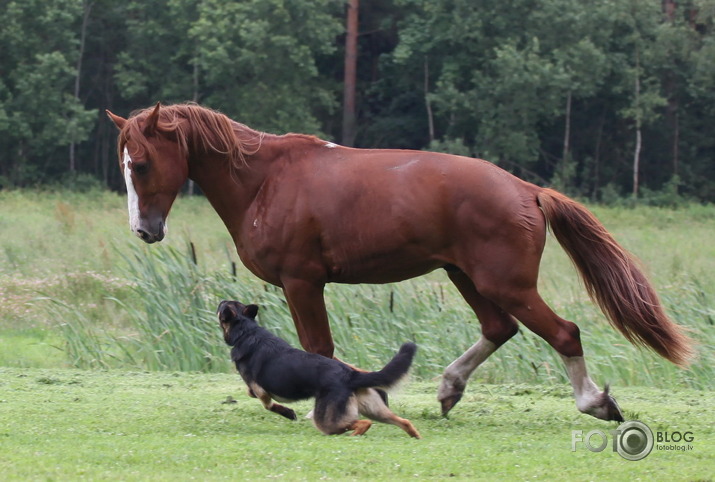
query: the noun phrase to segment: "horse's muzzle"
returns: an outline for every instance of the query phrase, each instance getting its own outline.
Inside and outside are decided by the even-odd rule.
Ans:
[[[147,232],[143,230],[138,230],[136,234],[146,243],[151,244],[163,240],[164,236],[163,232],[156,234],[152,234]]]
[[[166,225],[162,220],[157,223],[153,226],[141,226],[136,229],[135,234],[145,242],[149,244],[162,241],[164,239],[166,232]]]

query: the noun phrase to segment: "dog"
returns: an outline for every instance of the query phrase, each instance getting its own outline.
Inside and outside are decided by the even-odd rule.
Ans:
[[[295,349],[285,341],[258,325],[255,319],[259,307],[251,304],[245,305],[235,301],[221,301],[217,311],[225,342],[232,347],[231,357],[240,375],[248,387],[249,396],[259,399],[266,409],[292,420],[297,418],[293,410],[274,401],[286,402],[316,398],[312,421],[320,431],[328,435],[341,434],[352,430],[352,435],[362,435],[371,427],[371,420],[359,420],[359,413],[373,420],[398,426],[413,437],[420,438],[420,434],[409,420],[396,416],[388,407],[375,388],[390,388],[406,375],[416,351],[416,344],[404,343],[399,351],[383,369],[375,372],[364,372],[358,371],[337,360]]]

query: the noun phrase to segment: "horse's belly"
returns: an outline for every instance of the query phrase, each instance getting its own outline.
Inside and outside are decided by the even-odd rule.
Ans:
[[[405,248],[399,251],[391,252],[355,252],[350,256],[330,260],[326,265],[329,282],[346,283],[388,283],[401,281],[423,275],[449,264],[435,253],[429,255],[418,250]]]
[[[329,278],[328,282],[350,284],[359,284],[363,283],[374,284],[394,283],[424,275],[434,270],[445,266],[444,263],[439,265],[435,265],[425,269],[397,269],[393,266],[388,266],[389,270],[379,270],[351,273],[346,276],[340,276],[333,278]]]
[[[343,216],[335,215],[330,222],[321,223],[320,245],[323,263],[327,270],[329,281],[345,283],[383,283],[400,281],[425,274],[453,261],[449,248],[452,237],[442,214],[443,206],[436,202],[423,209],[416,208],[417,202],[411,205],[391,206],[386,202],[373,204],[356,202],[354,206],[345,209]]]

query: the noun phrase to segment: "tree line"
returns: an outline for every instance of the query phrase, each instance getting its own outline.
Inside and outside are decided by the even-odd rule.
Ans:
[[[596,200],[665,192],[710,202],[715,201],[715,0],[388,0],[377,2],[350,0],[126,0],[1,0],[0,11],[0,187],[61,183],[72,185],[92,182],[119,189],[122,179],[116,164],[116,129],[103,115],[106,108],[123,115],[154,104],[193,101],[218,110],[256,129],[274,133],[301,132],[360,147],[381,147],[437,150],[487,159],[530,181]],[[346,83],[350,57],[355,59],[354,77]],[[355,10],[356,27],[349,30],[350,4]]]

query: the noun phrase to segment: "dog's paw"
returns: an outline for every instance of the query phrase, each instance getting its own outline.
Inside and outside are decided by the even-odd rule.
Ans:
[[[287,407],[277,404],[273,404],[270,410],[282,416],[291,420],[297,420],[297,416],[295,411]]]

